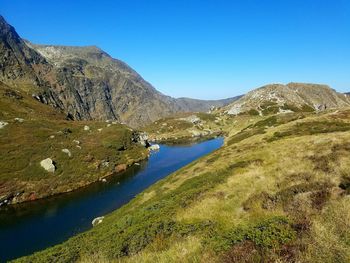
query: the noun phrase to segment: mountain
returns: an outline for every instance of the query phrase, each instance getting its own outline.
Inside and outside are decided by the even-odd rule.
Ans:
[[[232,102],[233,99],[218,101],[206,101],[187,99],[176,99],[162,94],[125,63],[110,56],[96,46],[76,47],[45,45],[37,45],[24,40],[16,33],[15,29],[6,22],[4,18],[0,16],[0,79],[3,83],[17,87],[32,93],[43,102],[65,111],[69,118],[80,120],[101,120],[112,119],[124,122],[133,127],[141,126],[177,112],[194,111],[208,111],[211,106],[222,106],[226,103]]]
[[[293,112],[300,111],[316,111],[350,106],[350,99],[345,95],[337,92],[326,85],[299,83],[290,83],[286,85],[276,84],[267,85],[249,92],[244,96],[225,107],[228,114],[236,115],[241,113],[248,112],[263,115],[273,113],[293,111]]]
[[[230,98],[219,100],[202,100],[187,98],[179,98],[178,97],[177,102],[181,107],[181,108],[188,112],[197,112],[195,111],[202,112],[207,112],[212,107],[222,107],[227,105],[237,100],[243,96],[236,96]]]
[[[107,123],[103,121],[70,121],[65,119],[65,114],[49,106],[34,99],[24,92],[8,86],[0,82],[0,208],[4,205],[39,199],[53,195],[69,192],[97,181],[101,180],[134,163],[147,158],[148,150],[138,142],[139,134],[128,127],[111,121]],[[54,172],[45,170],[40,163],[48,158],[52,159],[55,168]]]
[[[350,109],[340,109],[313,113],[290,113],[265,116],[230,115],[215,113],[222,120],[218,123],[225,133],[225,145],[213,152],[198,159],[151,186],[122,207],[106,215],[100,224],[85,232],[72,237],[65,242],[19,259],[13,262],[200,262],[287,262],[350,262],[350,173]],[[167,126],[158,136],[168,132],[174,121],[166,120]],[[211,123],[207,116],[206,120],[201,116],[202,122]],[[181,124],[182,131],[187,128]]]

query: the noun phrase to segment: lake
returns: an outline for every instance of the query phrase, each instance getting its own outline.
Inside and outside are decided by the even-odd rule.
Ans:
[[[65,241],[70,237],[91,228],[93,219],[111,212],[117,209],[128,202],[138,194],[159,180],[197,159],[221,147],[223,143],[223,138],[217,138],[190,145],[160,145],[160,150],[151,154],[150,158],[139,165],[134,165],[121,174],[108,178],[106,183],[100,182],[70,193],[64,194],[41,200],[1,208],[0,213],[0,262],[20,257]]]

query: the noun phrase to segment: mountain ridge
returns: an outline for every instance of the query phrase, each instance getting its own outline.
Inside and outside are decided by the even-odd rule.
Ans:
[[[290,111],[319,111],[321,110],[338,108],[350,106],[350,101],[346,95],[337,92],[327,85],[322,84],[300,83],[292,82],[285,85],[283,84],[270,84],[260,87],[249,92],[238,100],[225,107],[227,113],[230,114],[235,115],[250,111],[263,115],[266,113],[274,113]]]
[[[209,102],[198,100],[191,101],[182,99],[176,99],[161,93],[124,62],[114,58],[101,49],[95,46],[75,47],[51,45],[38,45],[22,40],[13,27],[8,24],[3,17],[0,17],[0,25],[1,29],[0,58],[2,62],[0,76],[0,80],[6,84],[17,86],[25,85],[25,90],[34,92],[37,97],[42,97],[44,102],[64,111],[72,118],[78,120],[100,120],[113,119],[133,127],[139,127],[152,122],[158,119],[178,112],[193,111],[208,111],[211,106],[223,106],[223,102],[217,102],[216,105],[211,105],[214,101]]]

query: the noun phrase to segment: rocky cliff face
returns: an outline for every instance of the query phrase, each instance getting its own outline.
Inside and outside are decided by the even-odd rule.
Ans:
[[[0,15],[0,79],[7,83],[12,84],[39,85],[44,74],[50,71],[51,67],[42,56],[32,49],[28,47],[22,39],[18,35],[13,27],[6,23],[6,22]]]
[[[24,88],[29,92],[37,93],[37,98],[44,102],[62,110],[73,119],[82,120],[88,120],[93,119],[97,120],[114,119],[134,127],[140,126],[177,112],[186,111],[207,111],[212,106],[224,106],[234,99],[220,101],[206,101],[186,99],[175,99],[158,92],[152,85],[147,82],[136,72],[123,62],[113,58],[103,51],[95,46],[81,47],[74,47],[43,45],[36,45],[21,39],[13,27],[7,24],[4,18],[0,16],[0,81],[13,86]]]
[[[274,113],[290,111],[315,111],[350,106],[350,101],[348,97],[343,94],[339,93],[325,85],[298,83],[290,83],[286,85],[278,84],[273,84],[261,87],[248,93],[240,99],[232,103],[226,107],[227,113],[235,115],[245,112],[256,112],[256,114],[265,115],[270,113]]]

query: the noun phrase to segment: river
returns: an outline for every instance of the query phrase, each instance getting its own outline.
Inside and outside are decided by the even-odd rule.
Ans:
[[[151,154],[150,158],[139,165],[134,165],[121,174],[108,178],[106,183],[100,182],[70,193],[60,195],[45,199],[2,208],[0,212],[0,262],[20,257],[65,241],[70,237],[91,228],[91,221],[97,217],[112,212],[128,202],[138,194],[154,183],[193,161],[221,147],[223,143],[223,137],[189,145],[178,145],[172,146],[160,145],[160,150]]]

